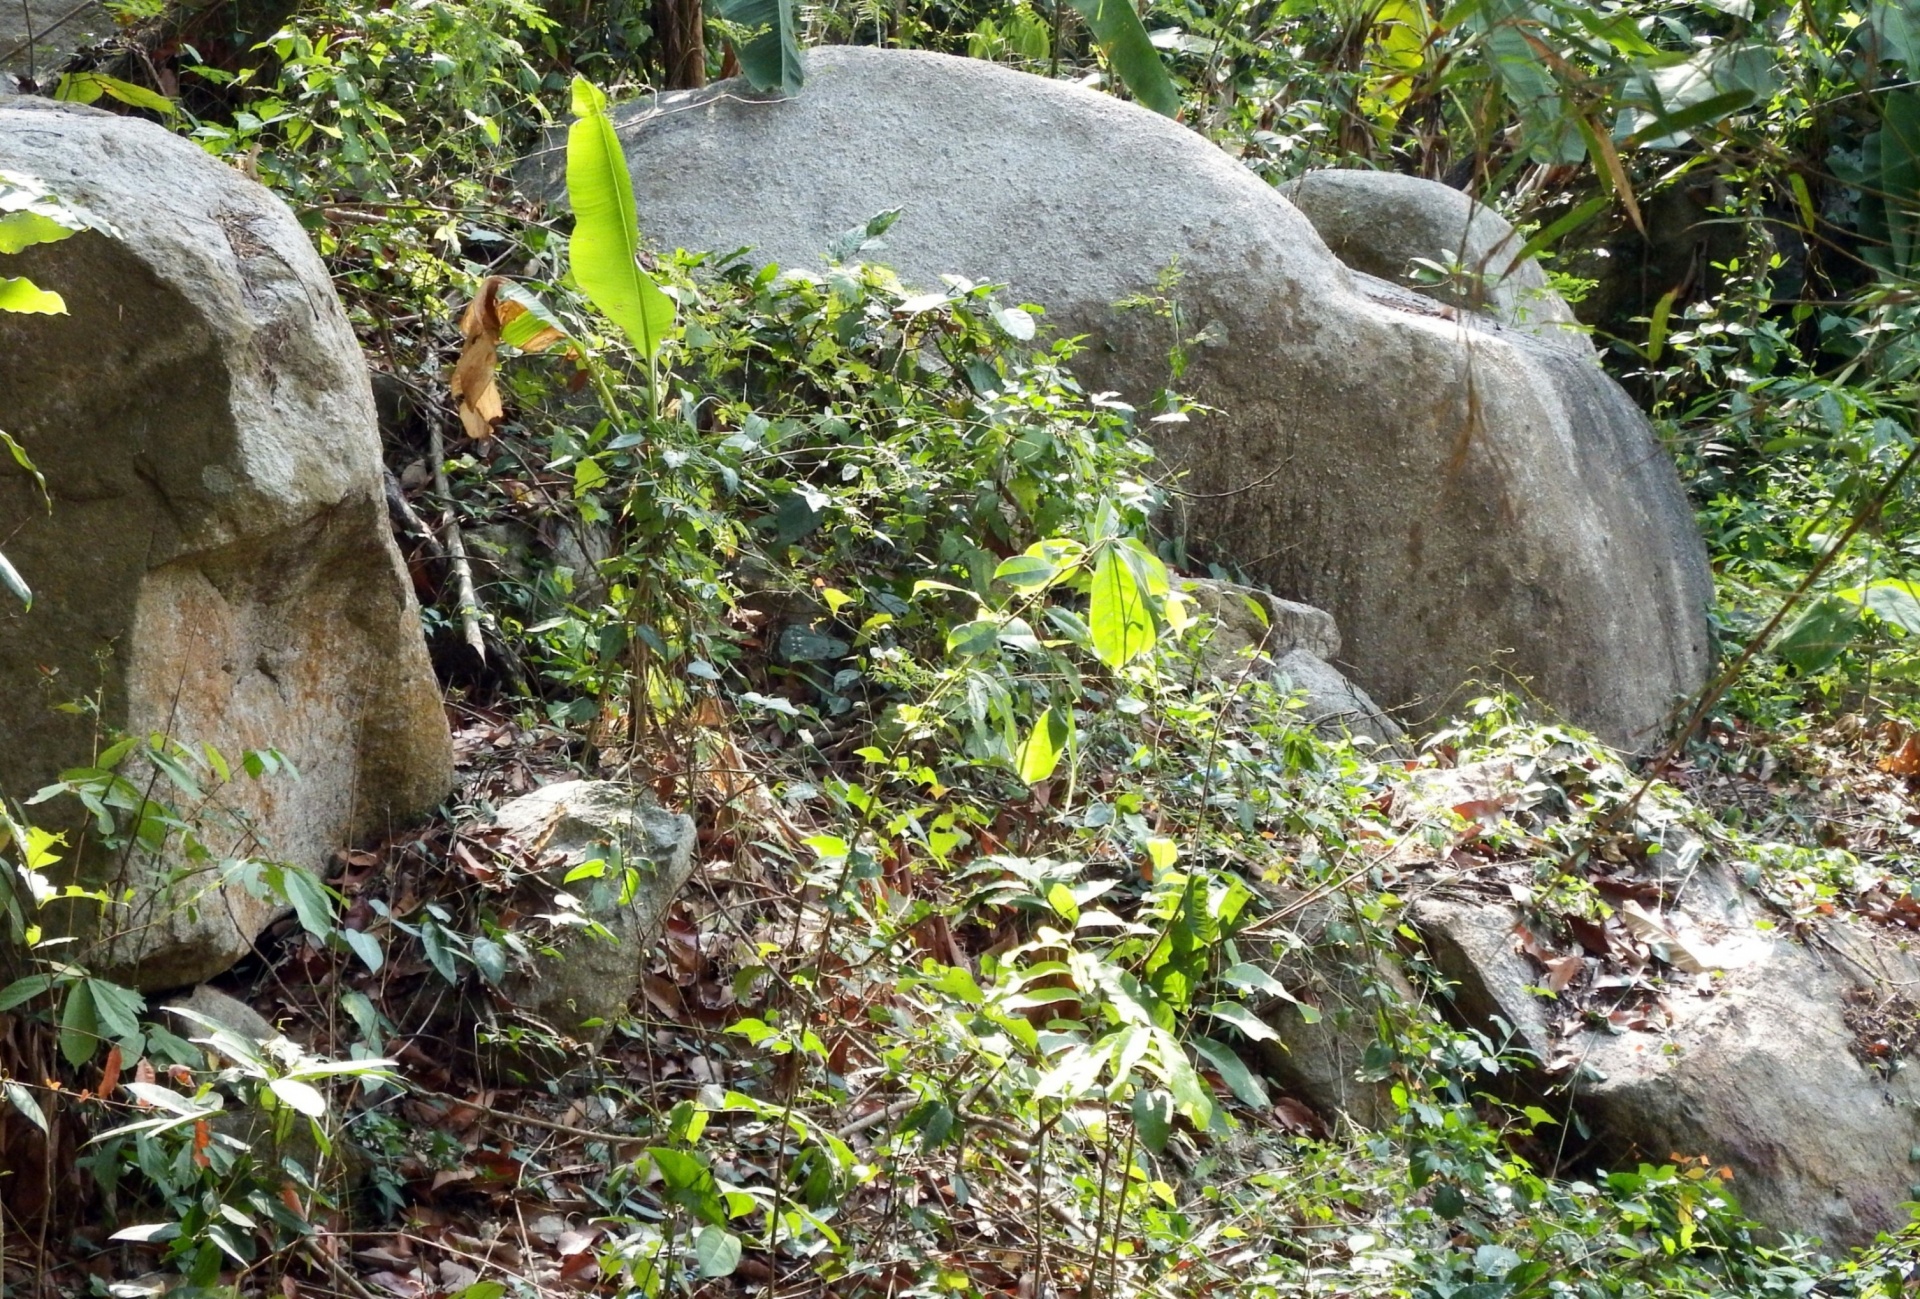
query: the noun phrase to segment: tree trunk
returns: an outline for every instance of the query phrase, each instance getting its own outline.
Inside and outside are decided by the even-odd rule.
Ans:
[[[663,88],[671,90],[699,88],[707,85],[703,0],[654,0],[655,28],[661,56]]]

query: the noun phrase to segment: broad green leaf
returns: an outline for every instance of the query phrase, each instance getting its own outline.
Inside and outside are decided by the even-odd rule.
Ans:
[[[706,1226],[701,1229],[696,1240],[696,1256],[699,1273],[702,1277],[714,1278],[730,1276],[738,1266],[742,1252],[741,1241],[734,1234],[719,1226]]]
[[[1061,567],[1046,557],[1032,554],[1023,554],[1011,557],[1001,562],[994,572],[993,579],[1023,591],[1043,589],[1057,579],[1062,571]]]
[[[483,935],[476,935],[471,942],[470,954],[477,969],[489,984],[497,986],[504,981],[507,971],[507,957],[505,949],[496,941]]]
[[[176,1116],[189,1117],[198,1117],[213,1111],[208,1106],[196,1104],[192,1099],[170,1088],[157,1084],[134,1081],[123,1083],[124,1088],[140,1102]]]
[[[1649,364],[1657,364],[1664,350],[1671,312],[1679,292],[1678,288],[1668,290],[1656,303],[1650,315],[1648,341],[1645,355]]]
[[[627,164],[602,94],[582,77],[574,78],[572,108],[578,120],[570,127],[568,142],[567,187],[576,222],[569,253],[573,275],[591,302],[624,332],[649,362],[656,356],[674,320],[674,304],[637,262],[640,247],[635,199]]]
[[[342,928],[339,935],[349,948],[356,954],[371,973],[377,973],[384,963],[384,953],[381,943],[374,935],[358,930]]]
[[[37,210],[26,209],[17,211],[0,212],[0,254],[17,253],[30,246],[64,240],[78,231]]]
[[[10,1080],[0,1083],[0,1091],[3,1091],[11,1107],[44,1133],[49,1133],[48,1123],[38,1102],[22,1084]]]
[[[1037,1098],[1056,1096],[1069,1101],[1082,1097],[1092,1088],[1107,1061],[1107,1052],[1077,1044],[1067,1050],[1059,1062],[1034,1084],[1033,1095]]]
[[[303,928],[310,934],[324,940],[337,929],[334,916],[333,901],[324,885],[311,873],[299,867],[289,865],[281,868],[275,880],[284,898],[293,908]]]
[[[71,985],[62,1010],[59,1031],[59,1045],[63,1055],[71,1065],[78,1067],[92,1058],[99,1044],[98,1023],[90,981],[80,980]]]
[[[1281,982],[1270,973],[1251,964],[1241,963],[1228,968],[1220,976],[1223,981],[1243,991],[1260,993],[1290,1001],[1295,1000]]]
[[[1855,605],[1865,605],[1884,621],[1910,633],[1920,632],[1920,586],[1897,579],[1882,579],[1862,588],[1853,588],[1839,592],[1839,597]]]
[[[63,298],[56,292],[41,289],[24,277],[9,278],[0,276],[0,311],[28,314],[67,314],[67,308]]]
[[[1216,1070],[1236,1097],[1248,1105],[1265,1108],[1270,1102],[1264,1087],[1232,1049],[1209,1038],[1195,1037],[1190,1041],[1193,1046]]]
[[[1080,916],[1080,909],[1070,889],[1063,883],[1055,882],[1048,891],[1047,899],[1051,908],[1070,925],[1076,924]]]
[[[0,990],[0,1012],[6,1012],[40,995],[53,985],[52,976],[45,974],[35,974],[22,977]]]
[[[1007,335],[1018,341],[1030,341],[1035,337],[1036,326],[1033,316],[1023,308],[1018,307],[994,308],[991,313],[992,319]]]
[[[327,1110],[327,1104],[324,1097],[317,1089],[306,1083],[289,1078],[276,1078],[268,1084],[274,1096],[296,1111],[310,1118],[322,1118]]]
[[[1163,1072],[1177,1109],[1188,1116],[1195,1126],[1203,1130],[1211,1126],[1214,1104],[1211,1090],[1194,1069],[1178,1040],[1165,1031],[1155,1031],[1156,1057]]]
[[[139,1016],[145,1008],[145,999],[140,993],[104,979],[89,979],[88,984],[93,997],[95,1014],[103,1036],[110,1038],[131,1038],[140,1032]]]
[[[1209,1013],[1239,1030],[1252,1041],[1278,1040],[1279,1035],[1273,1027],[1260,1019],[1240,1003],[1221,1001],[1210,1006]]]
[[[179,106],[168,98],[148,88],[97,72],[63,73],[54,92],[54,99],[90,104],[105,95],[132,106],[172,117],[180,112]]]
[[[1163,1154],[1171,1132],[1173,1104],[1172,1098],[1164,1092],[1142,1088],[1135,1091],[1131,1106],[1131,1116],[1142,1145],[1155,1154]]]
[[[1073,723],[1071,712],[1061,707],[1048,710],[1037,722],[1020,749],[1018,756],[1018,774],[1025,783],[1031,785],[1047,779],[1053,774],[1072,737]]]
[[[1177,117],[1180,109],[1180,95],[1140,19],[1133,0],[1069,0],[1083,17],[1116,73],[1143,105],[1167,117]]]
[[[1837,597],[1826,595],[1807,607],[1788,627],[1773,648],[1778,657],[1803,674],[1815,673],[1831,665],[1847,647],[1858,631],[1859,615],[1857,607]]]
[[[1116,547],[1110,546],[1101,554],[1092,579],[1089,621],[1095,654],[1110,668],[1118,668],[1150,649],[1156,639],[1148,603],[1132,569]]]
[[[1485,0],[1471,9],[1467,25],[1478,34],[1485,58],[1520,118],[1523,145],[1535,161],[1573,163],[1587,153],[1578,125],[1581,115],[1567,110],[1558,81],[1530,37],[1538,21],[1529,0]]]
[[[110,1235],[109,1240],[142,1243],[151,1243],[171,1239],[181,1234],[179,1222],[167,1221],[129,1226]]]
[[[965,656],[974,656],[988,653],[994,650],[998,644],[999,622],[991,618],[980,618],[958,625],[949,632],[946,643],[947,653]]]
[[[722,19],[754,33],[736,53],[742,71],[756,91],[776,90],[788,96],[797,93],[805,83],[805,69],[797,37],[798,28],[793,0],[713,0],[714,9]]]
[[[1700,126],[1716,123],[1752,104],[1755,97],[1753,90],[1737,88],[1689,105],[1679,110],[1656,116],[1648,116],[1637,124],[1636,128],[1624,143],[1635,148],[1649,141],[1673,147],[1681,143],[1681,133]]]

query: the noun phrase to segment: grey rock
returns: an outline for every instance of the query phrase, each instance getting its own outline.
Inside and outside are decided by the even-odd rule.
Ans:
[[[1182,579],[1178,587],[1208,624],[1208,634],[1200,654],[1200,671],[1229,684],[1252,672],[1298,697],[1303,720],[1331,738],[1365,737],[1378,744],[1399,747],[1406,739],[1402,728],[1327,660],[1338,654],[1342,643],[1335,622],[1325,611],[1253,588],[1212,579]]]
[[[173,998],[163,1004],[162,1009],[167,1011],[184,1010],[213,1021],[241,1037],[256,1043],[264,1043],[280,1036],[279,1032],[249,1005],[208,985],[195,986],[187,995]],[[203,1025],[185,1016],[172,1016],[170,1027],[190,1038],[203,1035],[206,1031]]]
[[[1050,326],[1094,340],[1075,364],[1084,382],[1143,403],[1170,380],[1165,318],[1115,304],[1156,289],[1171,267],[1185,320],[1213,344],[1194,348],[1182,387],[1220,413],[1154,429],[1165,465],[1184,474],[1186,525],[1197,543],[1224,549],[1266,586],[1331,612],[1345,635],[1354,680],[1388,709],[1438,714],[1471,682],[1520,678],[1536,700],[1618,744],[1643,745],[1708,674],[1710,573],[1674,468],[1639,410],[1587,353],[1462,312],[1343,267],[1296,208],[1202,138],[1145,110],[1084,89],[973,61],[916,52],[838,47],[812,51],[807,93],[785,101],[754,95],[738,82],[638,102],[619,113],[645,234],[664,244],[725,251],[745,246],[787,267],[814,268],[835,236],[891,206],[905,207],[883,254],[908,281],[932,285],[943,272],[1005,283],[1011,300],[1044,304]],[[522,186],[557,195],[564,154],[556,146],[523,165]]]
[[[1190,599],[1197,611],[1212,620],[1212,635],[1206,651],[1209,670],[1232,666],[1252,651],[1277,659],[1298,648],[1326,661],[1338,658],[1342,642],[1333,617],[1325,611],[1254,588],[1214,579],[1182,579],[1178,590]]]
[[[1331,665],[1303,649],[1293,650],[1282,657],[1274,667],[1275,683],[1298,694],[1303,720],[1325,734],[1368,738],[1379,745],[1400,749],[1406,738],[1404,730],[1362,690]]]
[[[215,745],[237,769],[199,820],[213,855],[263,856],[319,870],[334,849],[430,810],[451,786],[451,741],[412,594],[386,521],[373,405],[364,361],[322,264],[290,210],[261,187],[154,124],[39,100],[0,100],[0,168],[33,176],[110,226],[6,258],[6,270],[64,295],[69,315],[0,315],[0,422],[38,462],[54,499],[50,514],[29,479],[0,457],[0,509],[7,555],[38,594],[31,611],[0,601],[0,791],[21,799],[94,754],[100,729]],[[185,986],[227,969],[282,907],[170,850],[155,859],[109,859],[87,844],[78,809],[55,802],[35,809],[69,832],[83,878],[129,884],[136,899],[71,957],[143,989]],[[273,747],[290,757],[301,774],[253,781],[237,773],[243,750]],[[53,711],[53,704],[97,694],[99,718]],[[87,916],[44,917],[94,936]],[[186,805],[163,781],[154,796]]]
[[[1544,1059],[1557,1051],[1579,1064],[1569,1075],[1575,1103],[1613,1167],[1699,1156],[1733,1171],[1730,1187],[1747,1213],[1778,1232],[1816,1235],[1831,1245],[1852,1247],[1904,1224],[1919,1175],[1909,1153],[1920,1144],[1920,1070],[1910,1060],[1888,1059],[1885,1068],[1863,1064],[1848,1014],[1861,1005],[1885,1005],[1910,1018],[1920,965],[1884,940],[1841,923],[1827,927],[1814,948],[1753,927],[1757,912],[1737,888],[1720,878],[1706,882],[1689,904],[1726,965],[1707,974],[1670,976],[1653,1031],[1553,1033],[1541,1000],[1527,989],[1542,978],[1514,948],[1515,913],[1507,906],[1421,901],[1412,914],[1441,972],[1458,985],[1454,999],[1464,1018],[1487,1027],[1496,1013],[1514,1025],[1520,1042]]]
[[[1519,952],[1514,929],[1520,918],[1513,908],[1500,904],[1488,905],[1423,897],[1411,907],[1410,919],[1424,941],[1438,971],[1452,984],[1448,992],[1461,1020],[1484,1031],[1495,1048],[1522,1052],[1540,1066],[1550,1061],[1553,1038],[1547,1008],[1533,990],[1541,982],[1541,973]]]
[[[1280,190],[1307,217],[1333,254],[1350,267],[1459,308],[1484,312],[1506,325],[1581,349],[1589,346],[1571,307],[1554,291],[1538,262],[1517,257],[1526,242],[1501,214],[1464,193],[1434,181],[1387,172],[1329,169],[1311,172]],[[1409,270],[1417,257],[1463,272],[1439,286],[1419,285]]]
[[[638,989],[646,961],[667,911],[692,874],[695,827],[690,817],[665,811],[642,789],[602,781],[569,781],[548,785],[499,808],[495,823],[541,855],[558,854],[523,904],[602,927],[605,933],[591,932],[582,923],[559,928],[552,939],[553,955],[539,958],[533,968],[512,971],[501,990],[517,1011],[576,1041],[597,1047]],[[568,872],[595,859],[608,863],[603,874],[567,883]],[[628,889],[627,868],[636,872],[629,898],[620,896]],[[559,894],[572,900],[556,906]]]
[[[1267,1075],[1326,1118],[1343,1118],[1373,1130],[1391,1126],[1397,1115],[1384,1069],[1369,1077],[1367,1055],[1379,1040],[1379,1015],[1404,1016],[1420,1001],[1390,953],[1368,947],[1360,927],[1343,916],[1345,899],[1333,898],[1298,906],[1286,940],[1275,944],[1266,964],[1297,1001],[1317,1013],[1311,1018],[1297,1005],[1277,999],[1255,1011],[1279,1036],[1259,1044],[1260,1059]]]
[[[29,77],[44,85],[52,85],[52,75],[75,52],[117,31],[115,22],[104,4],[82,0],[8,0],[0,5],[0,92],[7,90],[9,77]]]

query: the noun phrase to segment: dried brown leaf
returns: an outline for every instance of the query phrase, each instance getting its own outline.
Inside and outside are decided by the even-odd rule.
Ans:
[[[497,296],[503,283],[499,277],[489,277],[463,314],[460,326],[466,341],[449,383],[467,437],[480,441],[491,437],[494,426],[504,419],[504,406],[495,381],[498,342],[502,323]]]

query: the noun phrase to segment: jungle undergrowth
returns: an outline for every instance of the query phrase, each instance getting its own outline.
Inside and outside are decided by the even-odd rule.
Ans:
[[[490,764],[471,792],[477,817],[534,771],[615,774],[700,813],[713,881],[675,920],[653,990],[603,1054],[558,1082],[492,1091],[414,1051],[392,978],[487,988],[538,948],[452,860],[443,826],[351,867],[334,887],[363,928],[317,923],[290,937],[281,977],[351,1008],[307,1024],[378,1087],[392,1042],[421,1097],[352,1101],[347,1133],[375,1152],[370,1194],[274,1213],[276,1171],[198,1160],[200,1119],[123,1135],[134,1206],[165,1212],[196,1281],[330,1278],[310,1242],[432,1214],[424,1185],[484,1165],[491,1174],[434,1229],[557,1201],[592,1222],[599,1285],[627,1294],[838,1286],[838,1293],[1297,1293],[1418,1295],[1892,1293],[1905,1282],[1903,1244],[1840,1264],[1758,1242],[1714,1177],[1687,1164],[1565,1176],[1542,1153],[1553,1119],[1494,1100],[1487,1080],[1524,1065],[1419,1005],[1383,1012],[1367,1069],[1397,1116],[1382,1132],[1297,1122],[1249,1057],[1291,1004],[1279,918],[1303,891],[1347,899],[1348,938],[1309,959],[1366,966],[1365,952],[1404,944],[1393,845],[1497,854],[1518,829],[1483,836],[1446,814],[1412,828],[1391,818],[1406,763],[1312,734],[1262,679],[1212,680],[1152,518],[1158,495],[1142,440],[1151,419],[1200,417],[1173,399],[1144,413],[1076,385],[1070,347],[1044,344],[1045,315],[984,285],[904,286],[862,259],[882,229],[851,230],[831,260],[780,275],[684,254],[649,262],[680,314],[657,374],[569,288],[562,226],[489,182],[558,96],[534,10],[443,7],[464,39],[446,42],[399,10],[364,32],[317,8],[279,37],[244,112],[194,131],[214,152],[249,164],[301,208],[374,357],[411,408],[390,448],[397,479],[426,516],[497,540],[486,651],[515,669],[462,688],[471,733],[526,757],[514,775]],[[1734,639],[1821,542],[1808,527],[1904,444],[1905,390],[1825,382],[1700,307],[1668,330],[1675,425],[1714,430],[1690,467],[1708,505]],[[1794,726],[1811,696],[1873,706],[1881,754],[1900,754],[1905,650],[1898,517],[1813,608],[1823,618],[1762,663],[1688,761],[1709,772],[1726,735]],[[457,438],[441,380],[459,348],[458,311],[493,273],[527,284],[574,346],[504,364],[509,418],[478,441]],[[1492,703],[1413,764],[1435,770],[1531,748],[1577,818],[1607,806],[1582,763],[1614,771],[1582,738],[1527,726]],[[1787,817],[1758,826],[1797,907],[1906,888],[1903,846],[1871,885]],[[200,1073],[179,1095],[255,1098],[314,1057],[248,1058],[230,1042],[174,1061]],[[436,633],[457,634],[445,555],[405,537]],[[419,429],[439,422],[452,493],[438,497]],[[1588,906],[1576,873],[1541,866],[1544,897]],[[1033,52],[1035,33],[1012,11],[981,39]],[[428,140],[405,101],[416,95],[462,126]],[[1261,150],[1285,143],[1258,114],[1233,120]],[[1293,102],[1280,126],[1311,140],[1315,108]],[[1754,384],[1760,352],[1791,381]],[[1896,303],[1864,344],[1898,335]]]

